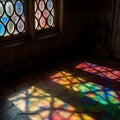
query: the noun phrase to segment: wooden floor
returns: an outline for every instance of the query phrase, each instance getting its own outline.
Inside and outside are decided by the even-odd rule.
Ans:
[[[73,59],[67,59],[56,64],[52,66],[45,66],[45,68],[31,72],[15,78],[10,81],[7,85],[1,86],[0,91],[0,120],[120,120],[120,64],[119,60],[109,59],[110,58],[104,59],[92,57],[81,57]]]

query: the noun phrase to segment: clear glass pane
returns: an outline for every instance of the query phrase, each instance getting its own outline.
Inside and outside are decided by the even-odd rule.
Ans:
[[[42,12],[43,11],[45,7],[45,3],[41,0],[39,4],[39,8]]]
[[[13,5],[11,1],[7,1],[9,2],[6,2],[5,6],[5,10],[8,16],[11,16],[14,11],[14,9]]]
[[[38,10],[37,10],[35,15],[38,20],[41,16],[41,12]]]
[[[16,25],[17,23],[19,19],[19,18],[14,12],[14,15],[12,16],[12,20]]]
[[[0,1],[0,18],[3,14],[3,12],[4,12],[2,3]]]

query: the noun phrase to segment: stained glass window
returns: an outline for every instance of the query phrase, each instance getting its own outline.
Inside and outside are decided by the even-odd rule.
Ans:
[[[35,29],[38,30],[50,28],[54,27],[54,7],[53,0],[34,0],[34,4],[35,18]]]
[[[0,0],[0,36],[6,36],[15,35],[20,33],[24,33],[25,31],[25,22],[24,7],[24,0]]]

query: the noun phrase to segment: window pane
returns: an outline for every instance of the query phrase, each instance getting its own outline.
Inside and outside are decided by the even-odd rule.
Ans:
[[[5,36],[16,35],[20,33],[24,33],[25,31],[25,23],[24,8],[24,0],[0,0],[0,36]]]
[[[34,4],[35,18],[35,28],[36,30],[47,29],[53,27],[54,27],[54,9],[53,0],[34,0]]]

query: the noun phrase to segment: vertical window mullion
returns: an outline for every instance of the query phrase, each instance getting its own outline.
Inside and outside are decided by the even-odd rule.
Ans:
[[[28,0],[26,0],[24,1],[24,5],[25,17],[25,22],[26,34],[29,35],[29,6],[28,2],[29,4]]]
[[[29,3],[29,18],[28,16],[29,21],[28,19],[29,25],[29,29],[30,35],[33,39],[35,36],[34,23],[34,0],[27,0],[27,3]]]
[[[54,3],[55,7],[54,5],[55,9],[55,27],[61,31],[62,33],[62,31],[63,27],[62,29],[63,25],[63,11],[64,13],[63,8],[64,10],[63,5],[63,0],[54,0]]]

